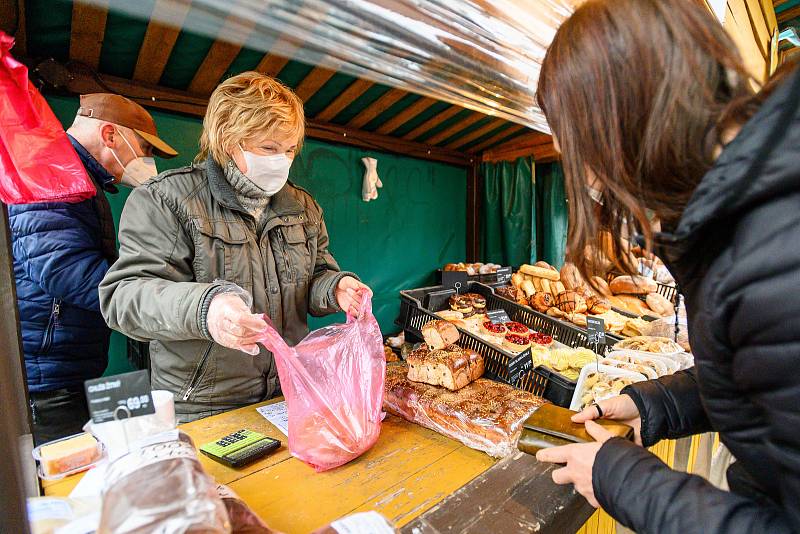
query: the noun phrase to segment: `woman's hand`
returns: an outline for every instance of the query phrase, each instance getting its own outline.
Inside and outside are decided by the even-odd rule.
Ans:
[[[371,296],[372,292],[369,287],[350,276],[345,276],[339,281],[335,290],[335,294],[339,307],[344,311],[355,317],[359,316],[361,312],[361,298],[358,293],[362,290],[367,290]]]
[[[629,425],[634,429],[635,435],[635,441],[638,445],[642,446],[641,433],[641,419],[638,409],[630,396],[626,394],[622,394],[596,403],[601,409],[603,414],[603,418],[614,420]],[[599,418],[600,416],[598,411],[594,404],[588,406],[578,413],[572,416],[571,420],[576,423],[582,423]]]
[[[207,325],[209,332],[216,343],[226,347],[244,352],[253,356],[258,355],[260,351],[257,343],[267,325],[260,315],[251,314],[249,307],[237,293],[220,293],[214,296],[209,307],[207,317]]]
[[[587,421],[585,425],[587,431],[596,441],[591,443],[581,444],[575,444],[540,450],[536,455],[536,460],[567,465],[552,472],[552,479],[558,485],[573,484],[576,491],[586,498],[590,505],[599,509],[599,504],[594,495],[592,480],[593,465],[597,454],[603,443],[613,436],[613,435],[598,424],[592,421]]]

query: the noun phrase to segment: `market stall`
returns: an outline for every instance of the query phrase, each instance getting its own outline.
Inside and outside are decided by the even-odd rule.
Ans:
[[[644,254],[632,258],[642,278],[620,276],[611,268],[600,281],[583,281],[565,261],[566,197],[555,149],[529,87],[514,76],[540,61],[550,35],[576,1],[540,1],[541,20],[514,21],[507,13],[494,12],[498,29],[512,42],[532,22],[539,33],[504,61],[499,73],[486,69],[490,59],[508,51],[507,43],[492,42],[485,28],[478,32],[483,48],[459,42],[492,2],[472,2],[464,27],[447,20],[448,10],[411,13],[399,5],[397,17],[413,14],[447,36],[440,41],[375,43],[368,25],[379,23],[394,40],[401,18],[373,13],[359,21],[347,9],[326,11],[330,28],[316,33],[321,23],[304,21],[317,3],[307,2],[293,10],[282,6],[274,20],[246,1],[224,16],[209,2],[152,1],[152,14],[130,5],[116,10],[101,1],[51,3],[27,0],[17,13],[23,18],[16,48],[65,127],[75,115],[78,93],[115,91],[152,108],[160,129],[179,138],[177,166],[191,161],[209,94],[222,79],[250,68],[268,73],[292,87],[305,103],[309,140],[293,167],[291,180],[312,191],[324,210],[337,258],[375,288],[375,316],[385,337],[388,366],[384,420],[377,443],[359,458],[321,474],[289,453],[285,432],[256,410],[279,399],[178,426],[199,446],[245,428],[285,442],[278,451],[237,470],[198,454],[200,465],[218,483],[228,485],[271,527],[287,533],[311,531],[357,511],[378,511],[404,533],[497,531],[582,532],[613,531],[611,520],[595,512],[579,494],[551,482],[552,468],[515,449],[522,423],[545,401],[575,410],[618,393],[625,385],[670,374],[692,365],[678,287],[660,275],[658,262]],[[457,413],[446,403],[459,393],[470,400],[489,398],[497,390],[513,419],[496,436],[477,426],[483,415],[475,402],[462,402]],[[691,470],[697,456],[710,453],[713,437],[658,444],[658,456],[678,468]],[[85,481],[83,472],[41,484],[44,495],[64,498]],[[128,340],[116,335],[108,375],[130,369]],[[362,186],[376,166],[386,188],[367,194]],[[128,194],[112,199],[117,224]],[[1,290],[13,303],[13,287],[3,278]],[[340,22],[360,23],[349,38]],[[342,319],[338,317],[311,323],[313,329]],[[19,369],[7,373],[22,390]],[[8,404],[24,405],[19,394]]]

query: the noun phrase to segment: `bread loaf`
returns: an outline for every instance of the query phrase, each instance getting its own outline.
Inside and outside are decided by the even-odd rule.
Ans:
[[[657,293],[649,293],[646,298],[646,302],[649,308],[661,316],[668,316],[674,314],[674,306],[670,301],[663,296]]]
[[[525,274],[535,277],[542,278],[546,278],[549,280],[557,281],[561,278],[559,272],[553,269],[525,264],[520,267],[520,271]]]
[[[606,299],[599,296],[593,295],[586,299],[588,311],[593,314],[598,315],[608,312],[611,308],[610,302]]]
[[[469,447],[483,451],[495,457],[507,456],[515,451],[516,441],[522,429],[522,424],[537,408],[545,403],[543,399],[505,384],[485,379],[479,379],[461,390],[454,392],[424,384],[411,382],[407,377],[407,367],[402,364],[387,365],[385,383],[384,408],[390,413],[416,423],[459,441]]]
[[[658,287],[655,281],[651,279],[638,276],[631,276],[626,275],[614,278],[609,285],[611,291],[614,295],[625,294],[637,294],[648,295],[646,294],[657,292]]]
[[[570,262],[565,263],[560,272],[561,281],[566,289],[567,290],[574,290],[579,286],[583,285],[583,281],[575,265]]]
[[[421,332],[426,344],[433,350],[437,350],[458,342],[460,334],[457,328],[451,323],[445,320],[434,320],[427,323],[422,327]]]
[[[484,361],[482,356],[473,350],[461,348],[455,345],[449,345],[443,349],[431,350],[424,346],[414,351],[407,356],[408,370],[408,379],[415,382],[421,382],[436,386],[441,386],[453,391],[460,389],[482,376],[484,371]]]
[[[513,287],[515,287],[520,288],[523,283],[524,283],[525,279],[524,274],[517,272],[512,275],[511,279],[511,283]]]
[[[637,296],[633,295],[615,295],[616,299],[624,304],[624,308],[632,313],[639,316],[646,315],[652,315],[653,311]]]

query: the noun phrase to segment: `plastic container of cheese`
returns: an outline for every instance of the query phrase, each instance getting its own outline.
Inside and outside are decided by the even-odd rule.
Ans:
[[[56,480],[88,469],[96,465],[106,454],[103,445],[90,434],[82,433],[43,444],[33,449],[32,453],[34,458],[39,464],[38,473],[41,478],[47,480]]]

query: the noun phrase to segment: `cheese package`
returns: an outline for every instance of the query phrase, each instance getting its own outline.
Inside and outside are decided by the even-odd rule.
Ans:
[[[33,449],[33,455],[40,465],[40,477],[44,479],[56,479],[85,470],[93,466],[103,455],[102,445],[91,435],[87,433],[81,433],[44,444]]]

